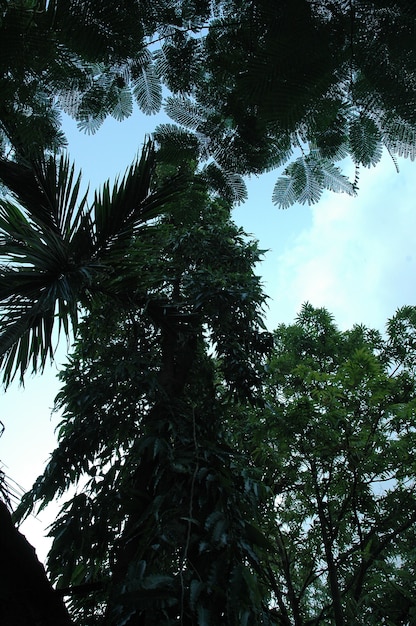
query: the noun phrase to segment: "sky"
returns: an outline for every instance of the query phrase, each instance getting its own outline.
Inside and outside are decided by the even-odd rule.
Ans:
[[[416,231],[415,184],[416,164],[400,160],[400,173],[396,173],[395,166],[387,154],[376,168],[361,170],[360,189],[357,198],[326,192],[318,204],[310,207],[297,205],[285,211],[277,209],[271,202],[273,187],[279,172],[272,172],[248,181],[248,201],[234,210],[233,219],[257,240],[261,249],[267,251],[257,270],[262,277],[265,293],[270,297],[266,323],[271,330],[281,323],[292,323],[303,302],[326,307],[334,316],[341,329],[346,329],[359,322],[382,331],[386,321],[400,306],[416,304],[414,281],[416,262],[414,235]],[[58,349],[56,363],[41,375],[27,379],[24,390],[15,383],[0,398],[0,419],[6,427],[0,442],[0,456],[5,474],[27,490],[41,472],[55,444],[54,431],[60,416],[52,414],[53,401],[59,389],[56,373],[65,358],[66,344]],[[69,154],[83,173],[83,180],[93,189],[123,173],[140,151],[146,134],[151,132],[160,119],[137,114],[121,123],[108,119],[95,136],[79,134],[74,122],[66,117],[64,126],[69,142]],[[50,507],[36,518],[32,516],[22,525],[21,530],[36,549],[39,557],[44,560],[50,543],[44,539],[45,527],[56,517],[57,507]]]

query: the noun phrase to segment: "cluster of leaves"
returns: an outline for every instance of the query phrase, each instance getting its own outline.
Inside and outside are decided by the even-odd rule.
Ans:
[[[198,41],[195,63],[204,58],[204,76],[198,75],[191,89],[167,99],[166,110],[175,121],[196,133],[202,158],[212,157],[224,170],[246,174],[259,173],[285,164],[295,151],[302,154],[286,168],[276,184],[273,199],[278,206],[286,208],[295,202],[317,203],[324,189],[355,194],[359,166],[370,167],[380,160],[383,146],[393,155],[416,157],[414,101],[415,96],[414,3],[406,1],[389,2],[288,0],[281,2],[262,1],[242,4],[237,11],[233,3],[225,3],[219,16],[212,21],[206,37]],[[351,184],[334,163],[349,156],[356,167],[356,180]]]
[[[273,537],[275,549],[270,563],[275,579],[273,589],[278,625],[333,624],[412,624],[416,615],[414,593],[416,510],[415,488],[416,470],[414,460],[416,449],[416,388],[413,369],[408,367],[406,359],[411,354],[404,327],[415,334],[415,307],[402,308],[388,324],[386,338],[362,326],[355,326],[351,331],[339,332],[327,310],[304,305],[294,325],[279,327],[275,333],[275,349],[264,380],[267,408],[246,426],[246,442],[250,439],[256,464],[263,467],[265,484],[274,491],[274,499],[268,515],[268,536]]]
[[[108,114],[119,120],[131,115],[134,101],[145,114],[154,113],[160,109],[162,88],[152,54],[146,47],[151,37],[160,30],[169,32],[182,27],[185,9],[174,9],[170,2],[139,3],[134,0],[126,0],[115,9],[113,3],[93,0],[83,1],[4,0],[0,6],[0,142],[2,154],[11,147],[18,156],[27,158],[45,148],[55,150],[65,142],[60,129],[59,111],[64,110],[78,120],[80,129],[94,133]],[[204,12],[203,3],[197,8]]]
[[[87,318],[80,330],[81,341],[62,375],[64,385],[58,400],[64,411],[59,433],[59,443],[44,473],[27,497],[46,503],[79,481],[77,492],[66,503],[51,530],[54,540],[48,566],[59,588],[102,583],[97,592],[73,597],[71,604],[74,616],[83,625],[104,614],[114,623],[176,623],[180,617],[184,623],[215,624],[263,623],[258,619],[267,593],[258,580],[259,559],[252,537],[261,487],[255,479],[242,469],[243,462],[227,448],[223,419],[232,410],[231,405],[219,404],[214,397],[212,365],[206,357],[199,358],[188,381],[189,393],[163,413],[155,402],[160,384],[159,375],[162,358],[157,333],[147,332],[145,316],[137,314],[135,321],[123,322],[112,307]],[[103,332],[103,313],[107,324]]]

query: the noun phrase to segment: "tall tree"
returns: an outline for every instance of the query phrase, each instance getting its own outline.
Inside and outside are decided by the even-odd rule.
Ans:
[[[404,307],[388,322],[386,335],[357,325],[350,331],[340,332],[327,311],[304,305],[294,325],[281,325],[275,333],[275,351],[269,362],[265,379],[267,410],[257,414],[246,431],[246,438],[253,442],[255,463],[263,467],[265,483],[274,491],[275,498],[268,517],[268,535],[273,538],[275,548],[272,558],[274,596],[278,624],[286,626],[372,624],[413,624],[416,610],[413,579],[415,568],[416,502],[414,489],[416,477],[414,461],[416,438],[414,422],[416,409],[415,350],[411,344],[416,328],[416,311],[414,307]]]
[[[55,321],[65,333],[77,328],[79,311],[87,316],[72,363],[67,367],[62,405],[67,408],[58,455],[26,501],[47,499],[86,475],[88,494],[78,493],[55,526],[57,552],[68,561],[54,568],[63,585],[108,583],[87,619],[127,624],[178,623],[268,623],[282,618],[268,607],[270,583],[276,579],[261,559],[270,547],[256,526],[256,509],[266,512],[254,466],[246,454],[236,455],[227,427],[256,395],[257,361],[265,351],[258,309],[262,299],[250,267],[257,253],[239,239],[228,220],[229,206],[207,194],[206,180],[235,201],[244,197],[241,175],[260,172],[286,163],[295,147],[302,153],[277,183],[274,198],[281,207],[299,201],[317,202],[323,188],[354,193],[358,178],[351,184],[334,165],[349,153],[357,167],[376,164],[384,144],[392,155],[415,156],[413,6],[412,1],[376,2],[368,0],[252,2],[121,3],[117,14],[108,2],[2,0],[1,7],[2,54],[0,116],[3,139],[0,177],[15,197],[1,202],[0,220],[2,265],[0,273],[1,359],[6,385],[17,372],[42,369],[53,352],[52,331]],[[66,158],[44,157],[44,149],[55,153],[62,142],[54,107],[59,105],[76,116],[84,130],[93,132],[109,112],[120,120],[132,111],[131,91],[147,114],[160,108],[162,83],[173,92],[165,107],[175,121],[192,131],[170,126],[159,127],[156,137],[176,164],[179,150],[186,149],[187,158],[178,165],[186,174],[186,187],[173,171],[160,169],[150,144],[122,182],[97,194],[90,210]],[[319,495],[319,470],[314,483],[328,575],[332,613],[338,625],[345,619],[343,575],[337,567],[325,499]],[[94,392],[105,403],[91,406],[87,390],[80,407],[74,390],[87,375],[92,377]],[[146,354],[125,369],[127,343]],[[81,540],[78,529],[97,522],[89,537],[98,557]],[[97,427],[86,443],[82,410]],[[189,160],[210,162],[196,179]],[[214,365],[204,333],[214,345],[219,363]],[[130,379],[139,376],[137,393],[131,394]],[[102,354],[94,352],[94,335],[101,340]],[[115,342],[120,349],[121,371],[114,357]],[[224,257],[213,258],[213,251],[224,246]],[[282,596],[278,610],[289,620]],[[110,337],[100,325],[108,318]],[[92,373],[99,362],[102,379]],[[103,422],[91,419],[96,409]],[[10,54],[19,44],[22,55]],[[98,389],[105,379],[109,390]]]
[[[79,185],[64,159],[58,164],[51,158],[34,172],[12,163],[6,164],[10,187],[16,173],[26,173],[25,186],[20,176],[15,190],[21,205],[2,201],[2,250],[9,263],[2,270],[3,325],[2,348],[6,382],[29,367],[42,368],[52,350],[52,327],[56,315],[65,332],[77,319],[78,304],[87,316],[78,329],[77,348],[63,376],[65,382],[60,402],[65,411],[60,444],[46,470],[22,506],[30,508],[36,499],[46,502],[81,480],[82,487],[65,507],[54,528],[56,540],[49,565],[61,587],[99,586],[98,604],[94,595],[92,615],[89,603],[73,601],[80,623],[141,624],[179,623],[268,624],[268,595],[261,555],[263,537],[257,529],[262,488],[253,473],[228,445],[226,424],[240,403],[254,402],[259,384],[259,360],[267,348],[267,335],[262,335],[261,306],[264,298],[252,268],[259,256],[255,245],[244,240],[244,234],[229,221],[230,204],[209,194],[204,179],[194,175],[186,159],[181,167],[186,183],[179,198],[176,168],[158,163],[152,146],[147,146],[141,160],[111,194],[107,186],[88,210],[83,197],[77,202]],[[213,346],[220,365],[216,367],[211,353]]]
[[[55,540],[48,564],[60,587],[102,582],[106,588],[95,595],[73,597],[73,606],[81,624],[99,618],[100,609],[110,624],[268,624],[268,591],[258,546],[262,487],[244,459],[229,446],[226,423],[256,389],[256,353],[262,354],[266,346],[258,328],[261,297],[251,266],[258,257],[255,246],[243,242],[243,233],[230,224],[222,203],[210,201],[199,192],[193,195],[200,218],[179,225],[175,216],[168,223],[151,229],[146,240],[141,236],[131,251],[139,265],[150,268],[151,282],[139,282],[124,305],[104,301],[81,324],[76,350],[62,375],[64,384],[58,403],[65,411],[60,428],[60,443],[42,477],[37,482],[28,498],[46,503],[78,480],[80,487],[65,507],[51,530]],[[212,353],[213,347],[220,360],[217,368]],[[182,205],[187,214],[189,196]]]

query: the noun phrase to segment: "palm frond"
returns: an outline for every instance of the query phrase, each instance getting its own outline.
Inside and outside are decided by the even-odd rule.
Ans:
[[[118,245],[127,238],[131,238],[136,228],[147,221],[160,215],[166,202],[180,192],[183,187],[178,178],[171,181],[162,188],[153,190],[152,183],[156,165],[156,154],[153,143],[149,141],[144,146],[140,159],[131,166],[121,181],[117,180],[111,191],[108,181],[103,187],[101,191],[95,194],[92,217],[94,224],[95,248],[100,255],[109,250],[114,243]]]
[[[32,223],[21,214],[18,219],[19,209],[8,203],[3,209],[0,222],[0,255],[6,262],[0,269],[0,362],[3,369],[3,381],[7,386],[19,370],[21,379],[31,362],[33,371],[43,370],[48,358],[53,358],[54,348],[52,332],[57,316],[59,320],[59,331],[63,326],[66,336],[70,331],[68,318],[75,329],[77,322],[77,308],[79,300],[79,288],[86,279],[81,273],[81,268],[71,261],[71,245],[51,229]]]
[[[34,371],[43,369],[48,358],[52,358],[54,351],[52,332],[57,315],[59,319],[59,329],[63,327],[65,334],[69,333],[69,321],[76,327],[80,289],[86,281],[84,266],[91,251],[91,234],[86,227],[89,217],[86,208],[86,194],[80,197],[80,175],[75,179],[74,170],[65,156],[58,160],[51,157],[46,161],[37,162],[31,167],[8,163],[0,163],[0,173],[20,204],[5,200],[0,200],[0,258],[3,263],[0,270],[0,361],[3,368],[3,381],[7,386],[19,370],[21,378],[31,363]],[[82,250],[79,245],[79,232],[84,234]]]
[[[116,182],[112,191],[108,182],[100,193],[96,192],[92,209],[87,208],[87,196],[80,193],[81,178],[75,176],[74,168],[66,157],[37,162],[32,167],[0,162],[0,173],[20,204],[4,199],[0,201],[0,276],[0,363],[4,372],[4,383],[8,385],[18,371],[22,379],[31,362],[34,371],[43,369],[48,358],[54,355],[53,336],[54,323],[68,336],[71,328],[76,329],[79,305],[88,306],[94,293],[103,289],[116,295],[122,287],[114,273],[114,267],[123,263],[133,237],[145,223],[158,217],[168,205],[171,211],[173,202],[188,182],[185,176],[175,175],[159,186],[155,185],[156,155],[153,143],[149,140],[144,147],[140,158],[128,171],[121,182]]]
[[[4,314],[0,319],[1,328],[0,335],[0,366],[3,370],[3,383],[7,387],[19,371],[21,381],[31,362],[33,372],[43,370],[49,357],[52,361],[54,351],[52,337],[52,332],[54,324],[54,311],[42,311],[38,306],[27,304],[27,306],[5,308]]]

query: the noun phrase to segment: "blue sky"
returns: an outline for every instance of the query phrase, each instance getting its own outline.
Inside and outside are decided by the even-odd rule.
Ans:
[[[234,210],[234,220],[258,240],[261,249],[268,250],[258,270],[263,279],[265,291],[270,297],[267,318],[269,328],[292,322],[302,303],[307,300],[316,306],[325,306],[334,316],[339,326],[344,329],[360,323],[383,330],[385,321],[403,304],[416,304],[414,284],[416,253],[414,249],[414,234],[416,230],[416,214],[414,199],[415,164],[401,160],[398,175],[390,157],[386,155],[376,168],[361,171],[360,192],[356,198],[326,193],[319,204],[311,207],[297,205],[285,211],[278,210],[271,201],[273,187],[277,176],[276,171],[248,181],[248,202]],[[2,397],[0,403],[0,419],[7,428],[0,442],[0,456],[6,473],[27,489],[41,472],[55,441],[53,432],[59,416],[51,416],[53,400],[59,388],[54,364],[44,375],[28,379],[24,390],[14,384]],[[159,119],[138,114],[121,123],[108,119],[95,136],[89,136],[79,133],[74,122],[66,118],[65,127],[69,141],[69,153],[83,173],[84,183],[94,189],[110,178],[123,174],[140,150],[146,134],[151,132]],[[45,526],[53,520],[56,510],[43,512],[38,519],[30,518],[21,528],[36,549],[43,559],[49,544],[42,539]],[[59,349],[58,361],[64,359],[66,345]]]

